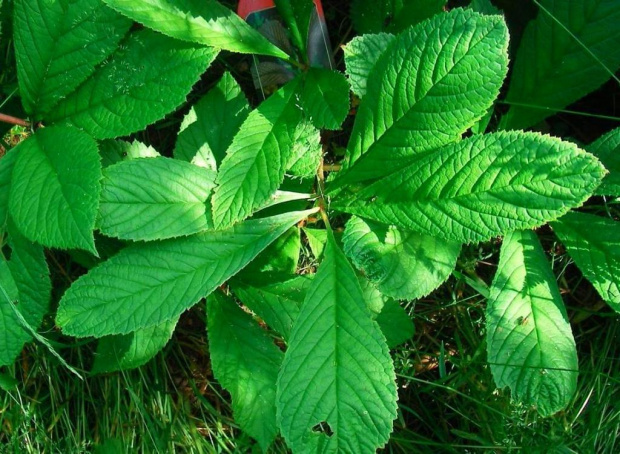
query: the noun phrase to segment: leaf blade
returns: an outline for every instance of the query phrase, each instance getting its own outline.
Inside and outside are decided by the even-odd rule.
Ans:
[[[575,145],[535,133],[511,131],[470,137],[457,143],[444,146],[433,153],[411,158],[409,166],[381,179],[351,196],[350,201],[334,202],[333,207],[366,218],[450,240],[463,242],[480,241],[518,229],[532,228],[557,219],[571,208],[580,205],[591,195],[605,174],[605,170],[595,157],[579,149]]]
[[[566,407],[576,390],[578,365],[576,347],[561,296],[554,277],[543,250],[535,234],[530,231],[518,231],[507,235],[502,246],[498,270],[491,287],[487,310],[487,352],[495,382],[499,388],[510,387],[513,399],[537,407],[541,415],[548,416]]]
[[[98,228],[106,235],[123,239],[148,241],[190,235],[207,229],[211,226],[207,219],[208,210],[205,203],[215,185],[215,172],[180,161],[162,157],[134,159],[120,162],[104,169],[99,210]]]
[[[28,238],[49,247],[84,249],[96,253],[93,234],[100,192],[101,166],[96,142],[87,134],[73,127],[61,126],[54,126],[41,129],[25,141],[18,145],[19,152],[13,169],[11,189],[9,199],[9,212],[19,230]],[[71,144],[70,148],[63,145]]]
[[[183,103],[195,82],[217,55],[217,51],[211,48],[201,47],[175,40],[149,30],[139,30],[130,34],[116,53],[75,91],[57,104],[56,108],[44,117],[49,122],[72,125],[82,129],[98,139],[114,138],[135,132],[160,119]]]
[[[276,423],[276,382],[283,355],[265,331],[229,297],[217,292],[207,298],[207,313],[210,354],[214,374],[217,379],[232,395],[234,417],[244,431],[258,440],[260,445],[265,453],[279,432]]]
[[[103,0],[106,4],[134,20],[159,32],[174,38],[241,53],[253,53],[267,55],[279,58],[288,59],[288,54],[272,44],[229,9],[213,0]]]
[[[188,237],[134,245],[121,251],[77,280],[62,297],[55,320],[65,333],[79,337],[90,336],[100,337],[112,334],[124,334],[172,319],[195,304],[236,273],[292,225],[316,210],[310,210],[244,222],[227,230],[204,232]]]
[[[506,98],[506,103],[515,103],[501,120],[500,127],[507,129],[526,129],[582,97],[599,86],[613,75],[620,65],[620,31],[617,26],[620,16],[620,10],[614,0],[578,0],[565,3],[548,0],[538,0],[540,10],[536,19],[527,25],[517,54],[510,86]]]
[[[620,224],[613,220],[579,212],[570,212],[551,224],[554,231],[565,246],[568,252],[584,275],[593,285],[600,295],[616,312],[620,312]]]
[[[344,452],[373,452],[386,442],[392,429],[392,421],[396,416],[396,392],[394,371],[385,339],[365,304],[357,278],[343,253],[337,249],[333,235],[329,234],[324,258],[310,288],[293,329],[278,380],[278,419],[282,433],[293,450],[313,452],[320,448],[325,452],[340,450]],[[330,437],[312,430],[317,424],[328,424],[333,433]]]
[[[43,2],[38,1],[16,0],[14,8],[15,34],[15,45],[19,87],[25,110],[39,119],[47,113],[64,97],[75,89],[95,71],[95,67],[114,51],[122,38],[131,26],[131,22],[97,0],[91,0]]]
[[[439,15],[400,34],[379,59],[369,75],[366,94],[361,102],[346,153],[342,171],[330,186],[329,191],[354,182],[377,178],[400,168],[409,157],[431,150],[456,140],[485,114],[497,96],[508,68],[508,30],[500,16],[483,16],[468,10],[455,9],[449,13]]]

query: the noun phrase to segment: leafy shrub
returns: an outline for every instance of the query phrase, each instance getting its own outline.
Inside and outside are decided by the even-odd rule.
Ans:
[[[430,2],[418,17],[404,14],[411,6],[381,1],[382,15],[368,16],[372,2],[357,1],[355,24],[363,34],[345,45],[346,73],[306,66],[265,39],[224,6],[212,0],[90,0],[42,2],[14,1],[13,15],[17,72],[22,106],[34,126],[32,135],[0,159],[1,303],[0,365],[11,364],[50,310],[51,284],[43,248],[87,251],[96,265],[71,285],[60,300],[54,319],[65,335],[100,338],[92,373],[139,367],[167,344],[181,314],[206,298],[210,354],[215,375],[232,396],[236,421],[265,451],[280,432],[294,452],[373,452],[388,441],[397,412],[397,386],[389,349],[411,338],[413,325],[397,299],[413,300],[431,293],[453,273],[462,245],[504,236],[497,274],[489,290],[487,313],[487,357],[498,387],[510,387],[514,400],[536,407],[542,416],[565,409],[575,391],[578,372],[575,343],[558,287],[534,229],[549,223],[584,274],[615,311],[620,307],[620,229],[614,220],[577,211],[592,195],[618,195],[618,129],[584,149],[545,134],[513,130],[530,127],[597,87],[620,65],[620,32],[613,26],[620,13],[615,1],[540,2],[540,15],[527,26],[518,50],[505,101],[512,105],[497,123],[493,109],[508,72],[509,33],[502,16],[481,14],[494,8],[479,0],[470,8],[440,12],[446,2]],[[297,69],[297,76],[253,110],[229,72],[191,108],[182,123],[171,158],[144,144],[116,139],[140,131],[176,109],[221,50],[282,58]],[[349,111],[350,88],[360,103],[340,170],[326,175],[319,129],[340,129]],[[309,1],[276,1],[292,30],[305,30]],[[298,274],[302,231],[319,265],[315,274]],[[123,241],[109,254],[109,237]],[[499,125],[496,132],[484,134],[490,123]],[[274,332],[284,344],[273,343]]]

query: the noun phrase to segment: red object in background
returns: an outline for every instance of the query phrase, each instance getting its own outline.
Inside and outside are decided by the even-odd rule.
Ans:
[[[275,7],[274,0],[241,0],[239,3],[237,12],[239,16],[245,20],[249,14],[255,12]],[[317,9],[318,13],[321,18],[324,18],[324,14],[320,0],[314,0],[314,3]]]
[[[290,55],[295,55],[296,51],[292,45],[286,25],[279,14],[273,0],[240,0],[237,11],[239,16],[245,20],[271,42]],[[287,82],[295,77],[296,71],[289,63],[273,57],[253,56],[254,63],[252,67],[252,73],[255,87],[265,97]],[[319,67],[334,68],[331,52],[331,46],[320,0],[314,0],[315,10],[311,19],[307,40],[307,58],[310,66]]]

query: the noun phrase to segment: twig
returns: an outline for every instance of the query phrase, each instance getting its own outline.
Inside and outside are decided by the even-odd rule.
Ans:
[[[22,119],[8,115],[0,113],[0,122],[1,122],[27,127],[31,126],[31,123],[28,122]]]

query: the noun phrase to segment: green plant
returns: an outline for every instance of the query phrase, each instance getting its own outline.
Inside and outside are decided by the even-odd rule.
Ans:
[[[17,72],[22,105],[34,126],[32,135],[0,159],[0,224],[2,236],[0,316],[6,328],[0,337],[0,364],[10,364],[33,334],[50,308],[51,285],[43,248],[87,251],[92,267],[63,294],[54,318],[65,335],[100,338],[93,373],[140,367],[167,344],[182,313],[206,297],[210,357],[216,378],[231,394],[236,422],[266,450],[280,431],[294,452],[372,452],[387,442],[397,413],[397,388],[389,348],[411,338],[413,326],[396,299],[416,300],[438,287],[453,273],[462,245],[505,235],[498,270],[488,295],[486,345],[496,385],[510,387],[513,398],[549,416],[567,406],[577,387],[577,354],[566,311],[542,247],[531,229],[550,223],[578,265],[615,310],[620,303],[619,228],[616,221],[574,211],[594,194],[617,195],[617,130],[589,147],[590,154],[571,143],[535,132],[501,131],[483,135],[508,70],[508,30],[502,17],[460,9],[432,15],[441,3],[416,25],[392,22],[388,33],[363,34],[344,47],[348,79],[337,71],[308,67],[295,55],[286,55],[218,2],[201,0],[87,0],[40,3],[15,0],[13,15]],[[499,123],[500,129],[527,127],[593,89],[604,80],[600,74],[562,79],[566,90],[548,89],[559,73],[572,73],[591,56],[607,70],[620,64],[619,46],[602,60],[592,25],[613,32],[614,2],[580,1],[597,21],[576,24],[583,36],[568,33],[588,50],[564,60],[564,41],[550,49],[567,67],[553,65],[531,82],[523,60],[548,58],[533,41],[537,32],[524,32],[507,97],[512,106]],[[195,82],[222,50],[283,58],[298,70],[298,76],[253,110],[229,72],[184,117],[171,159],[142,143],[115,139],[140,131],[182,105]],[[360,103],[343,162],[327,176],[319,129],[339,129],[349,112],[349,82]],[[292,30],[306,30],[309,1],[276,1]],[[319,265],[316,274],[298,274],[302,230]],[[578,10],[551,10],[554,2],[539,3],[565,30]],[[547,111],[531,115],[532,99],[544,99]],[[593,223],[610,234],[606,237],[590,235]],[[529,25],[533,30],[550,24],[541,16]],[[357,25],[381,33],[381,22]],[[133,20],[146,26],[132,29]]]

